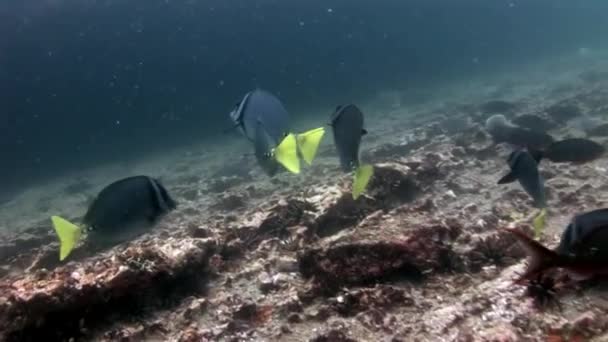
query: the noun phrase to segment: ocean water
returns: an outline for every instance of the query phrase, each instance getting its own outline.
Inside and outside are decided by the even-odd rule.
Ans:
[[[535,230],[544,246],[553,247],[575,214],[608,206],[605,148],[608,144],[608,6],[606,0],[0,0],[0,327],[0,340],[14,341],[145,340],[156,341],[209,340],[335,340],[341,331],[359,341],[400,340],[497,339],[518,335],[542,341],[559,335],[596,337],[607,330],[598,289],[566,296],[551,271],[521,287],[510,282],[525,271],[524,258],[502,227],[531,228],[517,239]],[[347,148],[357,144],[361,125],[368,132],[343,169],[329,128],[313,163],[296,175],[284,170],[270,178],[256,162],[251,144],[233,128],[228,114],[246,93],[258,87],[276,95],[290,112],[295,133],[327,124],[337,105],[356,104],[364,116],[351,106]],[[514,147],[542,137],[543,163],[505,162]],[[558,298],[566,310],[530,314],[530,304]],[[544,132],[532,132],[510,125],[486,125],[488,117],[499,113],[519,125],[534,125]],[[120,193],[99,191],[116,180],[144,174],[154,177],[119,184]],[[519,164],[519,182],[496,184]],[[367,175],[378,181],[366,189],[356,186]],[[125,211],[138,229],[125,223]],[[585,159],[557,163],[561,157]],[[354,173],[347,166],[361,161]],[[577,224],[583,233],[594,229]],[[357,200],[355,188],[366,194]]]
[[[608,31],[608,3],[601,0],[576,1],[560,0],[369,1],[353,0],[244,0],[240,1],[210,0],[4,0],[0,6],[0,167],[1,193],[10,193],[73,171],[113,162],[127,161],[191,144],[225,139],[224,129],[229,126],[227,114],[244,93],[258,86],[277,94],[295,118],[316,115],[321,123],[338,103],[363,103],[390,89],[400,89],[402,101],[441,101],[430,89],[445,82],[483,76],[565,54],[603,49]]]

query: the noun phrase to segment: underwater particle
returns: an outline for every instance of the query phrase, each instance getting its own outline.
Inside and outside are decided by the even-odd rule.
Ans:
[[[83,219],[82,226],[76,225],[58,216],[52,216],[52,223],[60,241],[60,260],[64,260],[70,253],[76,245],[81,236],[83,228],[87,228],[89,232],[88,241],[101,244],[113,244],[131,239],[141,234],[155,223],[160,217],[176,208],[176,203],[169,195],[167,191],[158,180],[148,176],[134,176],[113,182],[101,190],[88,209]]]
[[[495,143],[499,143],[506,142],[517,146],[537,149],[541,149],[549,145],[554,141],[553,137],[546,133],[525,128],[520,127],[515,125],[506,119],[504,115],[498,114],[492,116],[486,120],[485,127],[486,131],[491,135]]]
[[[527,269],[516,282],[530,281],[550,270],[557,268],[565,269],[572,278],[576,280],[589,279],[597,275],[603,275],[608,273],[608,209],[598,209],[573,216],[569,224],[563,232],[558,247],[552,251],[531,238],[519,229],[513,228],[505,228],[508,232],[512,233],[519,241],[529,258]]]
[[[253,144],[257,162],[268,176],[274,176],[278,171],[278,166],[281,165],[289,171],[296,174],[300,172],[299,152],[303,155],[306,162],[310,164],[314,158],[325,128],[317,128],[300,134],[290,133],[290,118],[289,114],[279,99],[272,94],[260,89],[256,89],[246,94],[229,114],[235,128]]]
[[[332,115],[330,121],[333,133],[335,146],[337,150],[340,161],[341,167],[344,172],[352,172],[354,169],[354,177],[352,194],[354,199],[357,199],[365,190],[373,174],[373,166],[368,164],[360,164],[359,157],[359,152],[361,139],[367,132],[364,128],[364,117],[362,112],[353,103],[345,106],[338,106]]]

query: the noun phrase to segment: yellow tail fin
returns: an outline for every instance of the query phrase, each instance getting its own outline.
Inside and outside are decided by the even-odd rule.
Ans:
[[[288,134],[274,150],[274,158],[281,164],[289,171],[296,174],[300,173],[300,163],[297,152],[297,145],[296,138],[294,134]]]
[[[81,236],[82,228],[60,217],[56,216],[52,216],[51,219],[55,230],[59,238],[60,242],[60,261],[63,261],[70,253],[74,248]]]
[[[537,216],[533,219],[534,233],[535,239],[539,239],[543,233],[546,222],[546,208],[543,208]]]
[[[318,127],[320,128],[313,129],[297,135],[297,143],[302,156],[308,165],[311,165],[316,155],[318,148],[323,137],[325,132],[325,127]]]
[[[372,165],[360,165],[355,171],[352,194],[355,200],[364,192],[373,174],[374,170]]]

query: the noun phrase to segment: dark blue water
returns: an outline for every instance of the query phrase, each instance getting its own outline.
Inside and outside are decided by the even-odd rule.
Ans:
[[[3,0],[0,6],[0,174],[4,190],[22,186],[75,169],[113,160],[127,160],[169,147],[218,136],[227,124],[227,113],[244,92],[258,86],[277,93],[292,112],[327,108],[327,114],[338,103],[364,101],[378,90],[393,87],[414,89],[423,84],[487,73],[569,51],[579,47],[597,47],[606,40],[608,17],[608,2],[601,0],[525,0],[509,1],[495,0],[459,1],[351,0],[132,0]]]

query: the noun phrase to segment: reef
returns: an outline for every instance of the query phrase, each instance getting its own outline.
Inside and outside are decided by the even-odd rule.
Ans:
[[[181,205],[146,236],[98,253],[81,247],[63,264],[57,260],[57,242],[47,221],[36,222],[18,234],[4,236],[0,245],[0,340],[7,341],[403,341],[559,341],[604,340],[608,334],[607,307],[602,304],[605,291],[600,285],[563,286],[560,275],[521,286],[512,282],[525,268],[525,255],[514,239],[501,228],[516,227],[531,234],[531,220],[535,213],[527,196],[515,185],[496,185],[507,167],[508,146],[494,144],[475,118],[481,112],[508,112],[525,125],[540,125],[558,135],[568,134],[565,121],[583,110],[595,112],[607,105],[601,100],[606,93],[594,80],[594,89],[566,89],[557,103],[551,90],[544,103],[495,101],[458,107],[466,121],[447,119],[440,110],[429,111],[427,121],[409,129],[388,124],[368,127],[370,141],[364,140],[363,160],[374,163],[375,172],[366,194],[354,201],[350,193],[352,175],[341,173],[334,150],[323,146],[315,163],[298,177],[282,173],[268,181],[251,160],[244,158],[217,166],[205,175],[196,171],[196,162],[187,159],[175,165],[175,179],[182,183],[174,192]],[[576,212],[606,206],[603,158],[584,165],[542,163],[548,191],[549,210],[547,231],[541,242],[554,247],[567,220]],[[69,193],[93,186],[79,180],[63,190]]]

